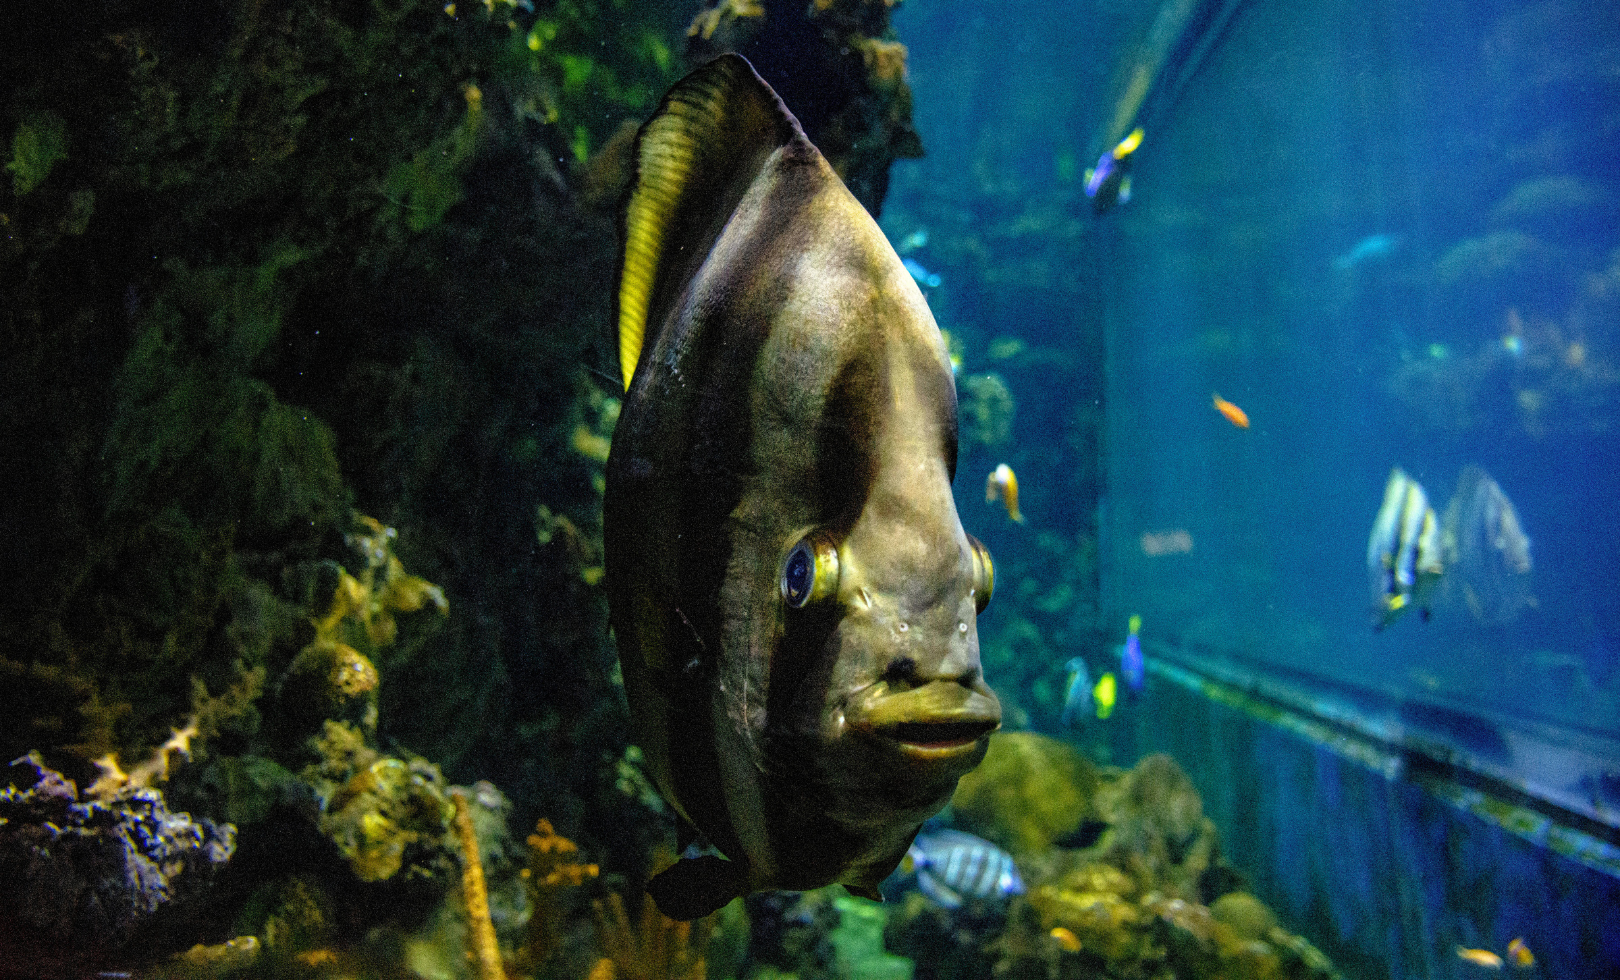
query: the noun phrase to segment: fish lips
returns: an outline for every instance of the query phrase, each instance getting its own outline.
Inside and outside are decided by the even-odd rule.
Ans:
[[[941,767],[966,772],[978,763],[988,748],[988,736],[1000,727],[1001,707],[994,693],[981,682],[969,687],[955,681],[939,680],[901,691],[888,690],[883,684],[852,704],[846,711],[846,723],[863,741],[914,766],[928,768]]]

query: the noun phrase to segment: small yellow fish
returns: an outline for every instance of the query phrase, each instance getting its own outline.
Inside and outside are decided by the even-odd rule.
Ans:
[[[1081,950],[1082,944],[1074,932],[1063,926],[1058,926],[1051,929],[1049,934],[1065,952],[1076,953]]]
[[[1104,720],[1110,717],[1117,699],[1117,682],[1114,674],[1110,672],[1102,675],[1092,691],[1098,719]]]
[[[1213,394],[1213,407],[1235,426],[1242,428],[1247,428],[1251,425],[1247,414],[1237,405],[1224,399],[1218,394]]]
[[[1492,951],[1484,949],[1472,949],[1459,946],[1456,951],[1458,957],[1466,962],[1492,970],[1500,970],[1503,966],[1503,960]]]
[[[1536,959],[1521,937],[1515,937],[1507,946],[1508,960],[1515,968],[1526,969],[1534,965]]]
[[[1008,464],[1001,462],[987,478],[986,485],[985,502],[990,503],[1000,499],[1004,501],[1009,518],[1015,522],[1022,523],[1023,519],[1019,509],[1018,498],[1018,484],[1016,475]]]

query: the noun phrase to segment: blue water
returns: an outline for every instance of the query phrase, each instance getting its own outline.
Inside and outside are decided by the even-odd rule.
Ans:
[[[1620,736],[1620,378],[1620,16],[1612,3],[1247,3],[1174,97],[1150,99],[1131,203],[1097,217],[1080,189],[1119,98],[1118,66],[1149,29],[1156,5],[1054,3],[1024,7],[917,1],[898,12],[927,158],[897,164],[882,223],[895,241],[926,227],[927,243],[907,254],[941,278],[927,293],[942,327],[964,345],[963,377],[997,373],[1017,403],[1010,439],[989,445],[965,437],[957,490],[965,524],[991,547],[1004,574],[983,629],[987,669],[1018,717],[1046,727],[1067,658],[1086,654],[1096,674],[1134,611],[1144,616],[1143,638],[1285,667],[1423,702]],[[1503,623],[1475,615],[1458,592],[1437,603],[1431,622],[1408,614],[1379,635],[1370,630],[1366,542],[1390,467],[1401,466],[1424,485],[1439,516],[1468,464],[1484,467],[1512,502],[1531,541],[1530,605]],[[1003,460],[1019,471],[1027,523],[1017,527],[980,500],[985,472]],[[1099,583],[1101,608],[1061,607],[1062,586]],[[1252,427],[1237,429],[1211,408],[1215,391],[1247,411]],[[1185,531],[1192,550],[1149,555],[1155,536]]]

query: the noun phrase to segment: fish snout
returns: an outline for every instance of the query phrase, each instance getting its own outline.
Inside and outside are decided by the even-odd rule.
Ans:
[[[909,760],[920,762],[945,762],[972,758],[974,763],[986,748],[988,736],[1000,727],[1002,709],[995,694],[976,672],[970,682],[965,678],[931,680],[918,686],[897,690],[879,683],[848,709],[847,722],[852,730],[870,740],[882,743]]]

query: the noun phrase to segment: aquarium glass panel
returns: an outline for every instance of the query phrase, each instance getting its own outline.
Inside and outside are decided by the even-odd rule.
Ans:
[[[1172,102],[1157,106],[1132,161],[1132,197],[1100,217],[1084,252],[1098,268],[1106,338],[1106,487],[1099,528],[1104,615],[1119,642],[1127,615],[1141,614],[1146,645],[1215,654],[1476,716],[1542,723],[1604,737],[1620,733],[1616,664],[1620,651],[1620,240],[1620,22],[1611,3],[1246,3]]]

